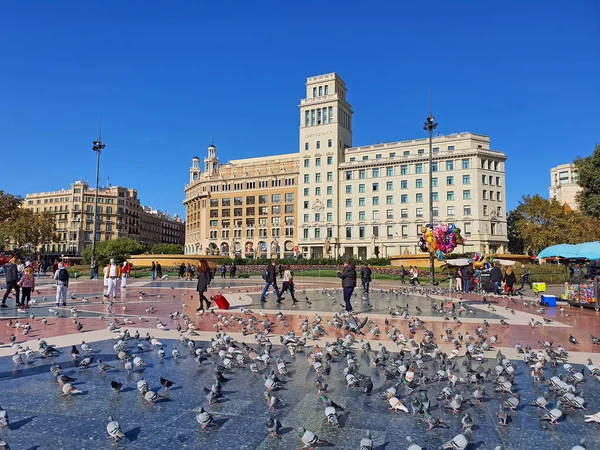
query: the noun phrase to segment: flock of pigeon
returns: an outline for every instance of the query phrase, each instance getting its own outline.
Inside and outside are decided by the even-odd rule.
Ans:
[[[539,408],[539,421],[555,425],[568,420],[600,423],[600,412],[593,414],[578,413],[588,409],[581,388],[584,383],[599,383],[600,371],[590,360],[585,368],[577,369],[568,363],[568,353],[565,348],[548,341],[539,343],[539,348],[514,346],[522,357],[534,388],[542,394],[530,404],[523,405],[520,392],[529,390],[532,386],[517,386],[515,375],[520,366],[495,350],[499,337],[488,333],[486,320],[472,334],[456,332],[448,327],[440,338],[451,349],[445,352],[426,322],[421,317],[422,309],[396,305],[389,308],[384,330],[367,317],[340,312],[325,321],[317,312],[313,319],[303,318],[300,334],[290,331],[279,336],[280,347],[273,348],[271,340],[275,326],[289,327],[283,311],[272,317],[262,311],[257,314],[247,307],[235,312],[209,313],[214,320],[215,337],[208,343],[197,342],[193,319],[178,312],[169,314],[170,326],[156,318],[156,327],[160,330],[177,329],[182,352],[174,346],[167,356],[164,344],[149,333],[142,337],[137,330],[132,336],[124,323],[111,319],[106,329],[116,337],[113,347],[117,362],[111,365],[95,357],[92,347],[84,341],[71,349],[71,357],[79,370],[94,370],[105,375],[115,371],[144,372],[144,353],[155,352],[159,359],[193,356],[200,370],[213,370],[213,384],[205,389],[202,404],[193,410],[201,430],[219,428],[209,409],[223,397],[221,390],[230,373],[247,371],[252,376],[261,378],[262,393],[269,415],[265,423],[265,436],[276,438],[285,418],[277,417],[278,406],[286,404],[283,386],[293,378],[288,367],[296,365],[297,358],[307,358],[310,377],[314,378],[314,393],[322,403],[324,423],[332,427],[343,427],[342,416],[351,414],[337,397],[379,395],[382,409],[393,415],[406,414],[416,433],[454,427],[457,421],[452,417],[460,417],[461,428],[457,428],[454,437],[441,445],[440,449],[465,450],[472,440],[476,429],[474,409],[493,399],[499,404],[495,417],[501,426],[510,426],[511,418],[524,408]],[[13,333],[11,343],[14,350],[13,363],[20,366],[58,355],[61,351],[39,338],[37,352],[18,343]],[[65,373],[59,364],[52,364],[50,370],[58,386],[57,395],[68,397],[81,394],[76,377]],[[136,386],[143,402],[150,406],[156,401],[168,396],[174,381],[160,377],[161,388],[154,391],[143,377]],[[301,450],[327,444],[327,436],[294,424],[298,430]],[[118,422],[108,416],[106,430],[110,439],[117,441],[127,438]],[[475,311],[461,303],[456,314],[444,314],[445,318],[460,326],[459,315],[475,315]],[[373,450],[375,446],[371,433],[367,431],[354,448]],[[253,342],[236,341],[226,333],[236,324],[244,336],[253,336]],[[333,378],[342,380],[348,393],[330,392],[328,386]],[[0,428],[9,427],[9,412],[0,408]],[[405,437],[407,450],[419,450],[418,438]],[[118,396],[124,384],[113,379],[109,386]],[[590,450],[583,439],[571,450]],[[24,337],[30,332],[20,324],[7,321],[7,325],[23,329]],[[72,308],[73,322],[79,325],[77,308]],[[336,290],[322,291],[335,301]],[[401,289],[387,291],[390,296],[402,294]],[[9,449],[8,444],[0,439],[0,449]],[[154,307],[148,307],[147,314],[155,313]]]

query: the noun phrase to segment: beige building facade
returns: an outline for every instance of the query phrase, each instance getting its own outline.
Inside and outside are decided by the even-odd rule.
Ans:
[[[252,168],[259,160],[262,164],[277,166],[282,157],[296,172],[294,238],[289,241],[294,252],[275,252],[278,256],[333,257],[344,255],[364,259],[419,252],[417,244],[421,227],[429,222],[429,153],[428,138],[353,147],[352,142],[353,111],[346,99],[346,84],[334,73],[307,78],[306,97],[300,101],[299,150],[297,154],[232,161],[226,176],[214,170],[219,167],[213,145],[205,162],[205,172],[200,172],[200,158],[194,158],[190,175],[190,183],[186,187],[186,252],[198,253],[210,246],[219,252],[226,241],[221,229],[212,230],[220,217],[210,217],[209,203],[202,207],[201,199],[208,201],[217,194],[210,185],[217,181],[229,185],[232,178],[245,186],[247,191],[262,189],[245,183],[257,177]],[[491,148],[489,137],[472,133],[459,133],[433,138],[433,192],[434,222],[455,223],[467,240],[456,252],[483,251],[493,253],[506,251],[507,241],[505,198],[505,154]],[[257,255],[243,253],[235,253],[245,258]]]
[[[154,243],[171,243],[174,226],[177,231],[179,244],[183,246],[185,225],[180,219],[143,211],[136,189],[117,186],[99,188],[97,213],[96,242],[125,237],[141,242],[149,249]],[[42,245],[37,249],[41,255],[49,257],[64,256],[78,257],[84,248],[92,244],[94,225],[94,204],[95,188],[90,188],[87,182],[77,180],[70,188],[56,191],[27,194],[23,206],[35,212],[49,211],[55,213],[57,241]]]
[[[576,198],[581,189],[578,183],[579,175],[577,170],[574,164],[571,163],[567,164],[563,164],[550,169],[551,184],[549,188],[549,198],[558,200],[562,204],[566,204],[573,210],[577,210],[579,208]]]
[[[201,173],[200,158],[193,157],[189,183],[185,188],[186,226],[185,253],[191,255],[217,255],[242,258],[276,257],[280,258],[291,257],[297,252],[297,203],[298,159],[296,154],[233,160],[220,166],[215,147],[212,143],[208,148],[208,156],[204,161],[205,170]]]

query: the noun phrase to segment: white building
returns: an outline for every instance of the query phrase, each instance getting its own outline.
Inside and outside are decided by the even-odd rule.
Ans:
[[[278,160],[286,158],[286,169],[294,159],[293,171],[299,181],[294,186],[297,219],[293,236],[294,255],[299,253],[306,257],[337,256],[344,255],[362,258],[383,257],[406,253],[417,253],[420,228],[429,222],[429,143],[427,138],[354,147],[352,141],[353,110],[346,100],[346,84],[334,73],[307,78],[306,97],[300,101],[300,124],[299,151],[297,155],[272,156],[274,170],[280,170]],[[433,138],[433,191],[434,221],[455,223],[467,241],[456,252],[482,251],[492,253],[503,253],[506,249],[507,240],[505,197],[505,154],[490,148],[490,137],[472,133],[460,133]],[[194,158],[190,175],[190,184],[186,186],[186,250],[226,247],[218,242],[218,237],[231,235],[225,229],[212,231],[210,223],[220,227],[221,212],[204,210],[202,199],[223,191],[235,195],[236,185],[247,194],[252,192],[248,183],[235,183],[235,177],[274,176],[266,172],[243,171],[255,167],[254,159],[237,160],[226,165],[232,167],[227,173],[215,172],[209,164],[201,174],[199,158]],[[209,148],[209,160],[217,161],[214,146]],[[244,239],[226,244],[244,248]],[[263,236],[261,245],[280,236]],[[246,229],[245,238],[260,234]],[[264,187],[275,187],[265,181]]]
[[[581,187],[578,184],[579,174],[574,164],[570,163],[568,164],[563,164],[550,169],[551,185],[549,188],[549,198],[558,200],[562,204],[566,204],[573,210],[577,210],[579,207],[576,198],[577,194],[581,191]]]

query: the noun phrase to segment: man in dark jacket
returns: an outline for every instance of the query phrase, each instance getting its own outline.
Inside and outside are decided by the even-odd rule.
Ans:
[[[276,260],[274,259],[270,265],[266,267],[267,275],[265,279],[265,286],[262,292],[260,302],[266,302],[265,296],[269,287],[272,286],[277,298],[277,303],[281,303],[281,295],[278,288],[276,281]]]
[[[369,284],[370,286],[372,272],[370,268],[365,263],[361,269],[360,274],[361,278],[362,288],[365,293],[369,293]]]
[[[3,297],[0,307],[7,308],[6,301],[13,288],[15,291],[16,305],[20,307],[20,289],[18,283],[18,274],[17,265],[19,261],[16,257],[12,257],[9,261],[5,266],[6,280],[6,291]]]
[[[490,281],[494,283],[494,295],[499,295],[500,291],[500,287],[502,282],[502,278],[503,278],[501,269],[500,268],[497,264],[491,269],[490,274]]]
[[[342,281],[343,294],[345,303],[346,311],[349,312],[353,312],[350,300],[353,293],[353,291],[356,286],[356,268],[354,264],[346,260],[344,263],[344,267],[342,271],[337,273],[337,275]]]
[[[473,274],[472,265],[471,261],[468,265],[461,269],[463,290],[466,294],[470,292],[471,282],[471,278]]]

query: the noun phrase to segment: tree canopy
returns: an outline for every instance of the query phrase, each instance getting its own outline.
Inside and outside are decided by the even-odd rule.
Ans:
[[[536,194],[532,196],[524,196],[517,207],[509,213],[508,220],[509,246],[510,251],[524,251],[530,254],[536,254],[546,247],[563,243],[570,244],[576,244],[589,241],[600,240],[600,220],[585,215],[581,212],[568,210],[556,200],[548,200]]]
[[[19,249],[31,249],[40,245],[48,243],[54,240],[55,236],[55,218],[53,213],[49,212],[35,213],[28,209],[21,207],[24,200],[20,197],[5,193],[0,190],[0,244],[12,245]]]
[[[582,188],[577,197],[577,201],[582,212],[586,215],[600,219],[600,144],[595,147],[591,155],[585,158],[577,157],[574,163],[579,173],[579,179],[578,183]]]
[[[107,264],[112,257],[117,263],[121,263],[130,256],[140,254],[144,252],[144,247],[138,242],[128,238],[121,237],[113,240],[109,240],[101,241],[96,243],[96,259],[99,265]],[[91,245],[83,250],[82,254],[83,262],[89,264],[91,261],[91,253],[92,249]]]
[[[149,252],[151,254],[183,254],[183,248],[181,245],[173,244],[157,244],[152,246]]]

